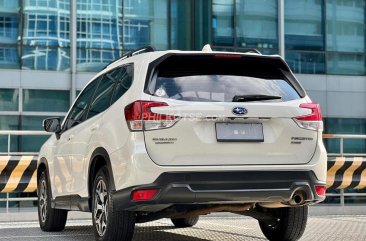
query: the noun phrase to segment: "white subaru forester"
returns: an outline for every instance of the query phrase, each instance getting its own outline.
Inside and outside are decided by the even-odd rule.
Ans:
[[[197,223],[199,216],[215,212],[230,212],[253,217],[258,220],[264,235],[270,240],[298,240],[304,232],[308,213],[308,205],[323,201],[325,197],[327,156],[322,140],[323,121],[319,105],[311,101],[281,56],[267,56],[253,51],[245,53],[216,52],[207,47],[202,51],[154,51],[149,47],[128,54],[109,65],[87,84],[79,95],[62,123],[59,118],[47,118],[43,124],[46,131],[54,133],[41,148],[38,164],[38,206],[40,228],[45,231],[59,231],[64,229],[68,211],[91,211],[96,240],[132,240],[135,224],[169,217],[176,227],[191,227]]]

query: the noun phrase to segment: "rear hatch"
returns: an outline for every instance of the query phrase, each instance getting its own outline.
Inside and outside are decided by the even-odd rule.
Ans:
[[[281,59],[254,55],[216,54],[205,54],[203,55],[178,55],[166,56],[152,64],[151,72],[148,79],[145,92],[150,95],[150,100],[141,103],[141,109],[148,116],[143,118],[145,142],[148,153],[152,160],[159,165],[181,166],[186,165],[269,165],[302,164],[308,163],[315,152],[319,128],[313,128],[305,123],[320,122],[314,119],[314,106],[300,106],[307,102],[304,91]]]

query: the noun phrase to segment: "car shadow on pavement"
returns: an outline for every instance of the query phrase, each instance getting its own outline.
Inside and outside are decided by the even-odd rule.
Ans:
[[[137,226],[135,229],[133,241],[212,241],[209,239],[205,239],[189,236],[185,234],[179,234],[168,231],[170,230],[176,230],[176,228],[172,226],[173,227],[167,226],[147,226],[141,227]],[[91,234],[86,236],[64,236],[62,240],[64,241],[87,240],[91,240],[90,235],[94,236],[92,227],[88,226],[72,226],[70,227],[66,227],[63,232],[58,234],[62,235],[66,235],[69,233],[76,233]]]
[[[267,240],[259,236],[252,236],[252,235],[236,233],[227,231],[196,227],[178,229],[172,226],[159,225],[155,226],[136,226],[133,241],[200,241],[223,240]],[[80,226],[67,226],[64,231],[51,233],[43,232],[38,228],[26,228],[16,229],[12,228],[1,230],[1,235],[0,240],[25,241],[42,241],[46,240],[61,241],[89,241],[94,240],[94,232],[92,226],[86,225]]]
[[[259,240],[268,240],[261,237],[242,234],[224,231],[220,230],[216,230],[204,228],[194,227],[185,229],[181,229],[185,231],[185,234],[181,234],[170,232],[168,230],[180,230],[174,227],[160,226],[152,226],[148,227],[136,227],[133,241],[158,241],[156,240],[162,241],[210,241],[213,239],[206,239],[190,236],[190,235],[197,235],[197,233],[201,233],[201,236],[205,236],[204,232],[208,236],[213,237],[218,235],[214,233],[226,234],[229,238],[235,236],[234,240],[249,240],[247,239],[254,240],[252,239]]]
[[[226,235],[229,237],[235,237],[234,240],[268,240],[262,237],[236,233],[226,231],[209,229],[205,228],[195,227],[190,228],[182,229],[178,229],[173,226],[163,226],[136,226],[133,240],[136,241],[200,241],[211,241],[212,239],[203,238],[197,237],[193,237],[200,233],[200,236],[205,236],[205,232],[208,237],[217,237],[218,233]],[[93,229],[89,226],[78,227],[77,225],[73,227],[67,227],[63,233],[65,234],[68,232],[80,232],[93,234]],[[68,237],[71,239],[64,237],[63,240],[76,240],[74,237]],[[91,240],[89,239],[82,239],[87,237],[80,237],[77,240]],[[185,233],[180,233],[173,232],[174,230],[179,231],[180,230]]]

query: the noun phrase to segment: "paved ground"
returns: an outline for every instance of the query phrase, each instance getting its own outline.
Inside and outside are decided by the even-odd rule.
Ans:
[[[221,241],[250,240],[266,240],[262,234],[256,221],[250,218],[238,216],[208,216],[200,219],[199,223],[194,228],[178,229],[174,229],[169,220],[165,219],[145,224],[138,224],[134,236],[134,240],[139,241],[209,241],[213,240]],[[321,217],[310,217],[307,229],[301,241],[325,241],[348,240],[346,241],[366,240],[366,216],[325,216]],[[45,233],[41,232],[36,222],[16,223],[0,223],[0,240],[25,241],[43,241],[47,240],[64,241],[89,241],[94,240],[90,221],[84,220],[82,221],[69,221],[65,231],[58,233]]]

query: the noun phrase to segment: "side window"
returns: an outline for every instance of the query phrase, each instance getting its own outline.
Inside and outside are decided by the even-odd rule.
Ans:
[[[63,129],[65,130],[69,129],[74,126],[75,126],[83,121],[86,115],[89,103],[95,91],[96,85],[97,87],[99,80],[100,82],[101,77],[99,77],[89,84],[82,92],[72,108],[68,116],[64,126]]]
[[[103,76],[99,85],[96,91],[90,106],[87,118],[88,119],[104,111],[112,104],[122,96],[130,87],[132,83],[133,65],[127,65],[125,66],[119,67],[107,73]]]
[[[113,95],[111,103],[112,104],[118,100],[126,91],[130,88],[133,81],[133,66],[132,64],[130,65],[122,66],[122,67],[115,70],[115,72],[111,73],[112,78],[117,81],[117,84],[115,89]]]
[[[99,86],[98,86],[91,103],[87,118],[88,119],[102,112],[107,109],[110,105],[113,92],[116,82],[111,76],[111,74],[114,70],[111,72],[109,72],[104,75],[101,80]]]

